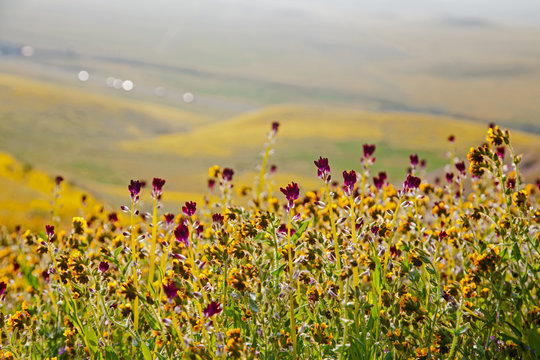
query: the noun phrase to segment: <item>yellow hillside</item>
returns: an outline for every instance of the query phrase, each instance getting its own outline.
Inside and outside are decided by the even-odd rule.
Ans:
[[[450,134],[456,135],[460,147],[464,148],[474,145],[484,138],[487,125],[448,117],[409,113],[383,113],[346,109],[286,105],[267,108],[242,115],[228,120],[199,127],[189,132],[164,135],[142,141],[124,141],[121,147],[134,151],[144,151],[173,154],[183,156],[206,156],[227,157],[244,150],[261,146],[261,134],[267,132],[272,121],[280,121],[279,140],[285,143],[306,139],[320,140],[325,142],[355,140],[376,143],[383,142],[392,147],[425,150],[441,150]],[[537,144],[540,137],[516,131],[512,131],[514,142],[523,146]]]
[[[52,224],[52,214],[53,190],[55,186],[54,179],[46,174],[38,170],[26,168],[10,156],[0,152],[0,225],[7,226],[9,230],[18,225],[42,231],[44,224]],[[83,215],[83,208],[97,206],[97,201],[65,181],[61,185],[61,196],[58,203],[59,207],[59,214],[63,222],[69,222],[73,216]],[[82,195],[87,195],[86,205],[82,205]]]

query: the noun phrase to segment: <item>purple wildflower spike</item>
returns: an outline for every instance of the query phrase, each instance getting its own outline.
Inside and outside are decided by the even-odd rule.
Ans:
[[[173,282],[169,282],[168,284],[164,284],[163,287],[163,289],[166,295],[169,300],[170,301],[176,297],[177,295],[178,290],[176,286]]]
[[[99,271],[103,272],[101,273],[104,274],[108,271],[110,266],[109,266],[108,262],[104,261],[101,261],[99,265]]]
[[[293,182],[292,182],[285,188],[280,188],[280,190],[285,196],[288,201],[288,206],[289,210],[293,208],[294,204],[294,201],[298,199],[299,195],[299,188],[297,183]]]
[[[219,314],[222,310],[222,304],[218,302],[214,301],[212,301],[203,311],[204,316],[209,318],[213,316],[214,315]]]
[[[366,159],[372,156],[373,155],[376,148],[376,147],[373,143],[372,145],[366,144],[364,144],[363,147],[363,151],[364,159]]]
[[[324,158],[320,157],[319,160],[314,161],[314,163],[317,167],[317,173],[318,177],[326,182],[330,182],[330,169],[328,161],[328,158]]]
[[[5,292],[7,288],[7,284],[6,283],[2,281],[1,283],[0,281],[0,296],[3,301],[5,298]]]
[[[455,164],[456,169],[460,172],[461,175],[465,175],[466,171],[465,171],[466,169],[464,161],[463,161]]]
[[[129,185],[128,188],[130,192],[131,199],[134,200],[138,200],[141,189],[143,186],[142,182],[138,180],[131,180]]]
[[[64,179],[62,176],[56,176],[55,181],[55,183],[58,187]]]
[[[217,214],[213,214],[212,217],[214,223],[219,225],[223,225],[224,217],[222,214],[216,213]]]
[[[185,204],[182,208],[183,213],[189,217],[193,216],[195,214],[196,210],[196,203],[192,201],[188,201],[190,202],[186,202]]]
[[[272,131],[274,134],[277,133],[278,129],[279,129],[280,123],[278,122],[273,122],[272,125]]]
[[[171,225],[174,221],[175,217],[174,214],[170,213],[165,213],[167,214],[164,214],[165,221],[167,225]]]
[[[158,178],[153,178],[152,185],[153,185],[152,196],[153,197],[156,199],[160,199],[162,195],[162,189],[165,183],[165,180]]]
[[[417,166],[419,162],[418,156],[417,154],[413,154],[409,156],[410,159],[410,163],[412,167],[416,167]]]
[[[343,171],[343,176],[346,194],[348,195],[352,193],[354,189],[354,187],[357,181],[357,176],[356,171],[352,170],[348,172],[347,171]]]
[[[410,174],[409,173],[404,183],[404,186],[405,190],[413,190],[418,188],[421,182],[421,179]]]
[[[189,228],[183,223],[175,227],[174,234],[177,241],[183,243],[187,248],[189,245]]]
[[[233,169],[228,168],[224,168],[226,169],[223,169],[222,176],[223,180],[228,182],[232,181],[232,176],[233,178],[234,173]]]
[[[52,241],[55,235],[54,229],[55,231],[55,229],[53,225],[47,225],[45,226],[46,230],[46,234],[49,241]]]

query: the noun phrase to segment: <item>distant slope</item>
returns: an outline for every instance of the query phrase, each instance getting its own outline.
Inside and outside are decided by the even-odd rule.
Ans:
[[[284,105],[266,108],[236,117],[222,122],[205,125],[188,132],[156,136],[155,138],[141,141],[125,141],[121,145],[124,149],[137,152],[151,152],[172,154],[183,157],[211,156],[217,158],[228,158],[245,157],[246,153],[260,151],[264,133],[268,131],[271,122],[276,121],[280,122],[277,162],[286,163],[288,169],[312,171],[312,160],[321,155],[330,157],[338,167],[357,167],[363,143],[374,143],[378,145],[377,158],[381,168],[388,170],[394,177],[403,173],[408,164],[408,155],[417,152],[428,159],[429,169],[434,170],[445,163],[444,154],[454,146],[447,142],[448,135],[455,134],[458,154],[464,156],[469,147],[481,143],[485,138],[486,126],[475,122],[447,117],[412,113],[372,112],[348,109],[306,106]],[[540,147],[540,137],[513,130],[512,137],[515,145],[532,155],[537,155]]]
[[[53,192],[55,185],[54,178],[41,171],[25,167],[10,156],[0,152],[0,226],[6,226],[11,229],[18,225],[37,230],[44,230],[44,224],[52,224]],[[70,222],[72,217],[83,215],[83,208],[92,207],[98,204],[93,198],[83,191],[76,188],[64,180],[61,184],[61,195],[58,201],[59,214],[63,222]],[[86,196],[86,204],[82,203],[82,195]]]

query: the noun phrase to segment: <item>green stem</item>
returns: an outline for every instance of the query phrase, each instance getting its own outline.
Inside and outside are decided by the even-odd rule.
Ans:
[[[288,216],[288,240],[289,246],[288,250],[289,270],[289,281],[290,285],[294,290],[293,274],[294,270],[292,256],[292,246],[293,246],[291,238],[291,227],[292,219],[291,209],[289,209]],[[290,298],[290,321],[291,335],[293,343],[294,360],[297,358],[297,349],[296,332],[294,312],[294,297],[293,292],[291,289]]]
[[[343,296],[343,282],[341,278],[341,273],[342,269],[341,264],[341,258],[338,240],[336,228],[333,211],[333,198],[330,193],[329,187],[326,181],[325,186],[328,200],[329,204],[329,213],[331,225],[335,254],[336,262],[338,273],[338,282],[339,286],[340,296]]]
[[[150,263],[148,279],[148,284],[151,285],[154,279],[155,259],[155,254],[157,238],[157,195],[154,201],[153,207],[152,226],[151,244],[150,257]]]

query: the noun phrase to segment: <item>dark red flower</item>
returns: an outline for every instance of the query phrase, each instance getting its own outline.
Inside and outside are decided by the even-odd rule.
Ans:
[[[421,182],[421,179],[410,174],[409,173],[404,183],[404,186],[405,190],[413,190],[418,188]]]
[[[5,298],[5,292],[7,288],[7,284],[6,283],[2,281],[1,283],[0,281],[0,296],[2,299],[3,301]]]
[[[328,160],[329,159],[320,157],[319,160],[314,161],[314,163],[317,167],[317,174],[319,178],[327,182],[330,181],[330,169],[328,161]]]
[[[106,261],[102,261],[101,263],[100,261],[99,267],[99,271],[103,272],[101,273],[103,274],[108,271],[109,267],[110,267],[108,263]]]
[[[55,181],[55,183],[58,187],[64,179],[62,176],[56,176]]]
[[[385,179],[380,177],[374,177],[373,179],[374,185],[376,188],[380,190],[384,185],[384,183]]]
[[[183,205],[182,209],[183,213],[189,217],[193,216],[195,214],[196,210],[196,203],[191,201],[190,202],[186,202],[184,207]]]
[[[285,188],[280,188],[280,190],[285,196],[288,201],[288,208],[290,209],[294,206],[294,201],[298,199],[299,195],[299,188],[297,183],[293,182],[292,182]]]
[[[455,136],[454,135],[450,135],[448,138],[449,143],[450,142],[454,142],[455,140]]]
[[[273,165],[270,166],[270,173],[272,174],[276,172],[277,168],[277,166],[273,164]]]
[[[222,214],[217,213],[212,215],[213,222],[216,224],[223,225],[224,217]]]
[[[229,168],[225,168],[224,170],[223,168],[222,176],[223,180],[228,182],[232,181],[232,178],[234,174],[234,172],[233,170]]]
[[[178,242],[182,242],[187,248],[189,245],[189,228],[183,223],[182,223],[175,228],[174,233],[175,237]]]
[[[420,162],[420,168],[423,168],[421,169],[425,168],[426,164],[426,160],[425,159],[421,159]]]
[[[208,187],[210,190],[213,189],[214,185],[215,185],[215,180],[213,179],[208,179]]]
[[[153,178],[153,182],[152,183],[153,187],[152,196],[157,199],[160,199],[162,194],[162,189],[165,183],[165,180],[158,178]]]
[[[456,169],[462,174],[460,175],[465,175],[466,172],[465,171],[466,169],[464,161],[463,161],[455,164]]]
[[[46,234],[49,241],[52,241],[55,235],[55,229],[53,225],[47,225],[45,226],[46,230]]]
[[[504,159],[505,153],[505,147],[503,146],[499,146],[501,147],[496,147],[496,152],[499,158]]]
[[[166,213],[165,215],[164,213],[165,222],[166,220],[167,225],[171,225],[173,222],[175,218],[174,214],[170,213]]]
[[[272,131],[275,133],[277,133],[278,130],[280,125],[279,122],[273,122],[272,125]]]
[[[219,314],[222,310],[222,304],[218,302],[214,301],[212,301],[203,311],[204,316],[208,317],[209,318],[216,314]]]
[[[168,284],[164,284],[163,287],[163,289],[168,299],[170,300],[174,299],[177,295],[178,290],[176,286],[173,282],[169,282]]]
[[[118,221],[118,217],[116,213],[115,212],[111,212],[110,214],[109,212],[108,218],[110,222],[114,222]]]
[[[142,182],[138,180],[131,180],[129,185],[128,188],[130,192],[130,197],[131,195],[132,200],[138,200],[141,189],[143,186]]]
[[[371,145],[367,144],[364,144],[363,147],[363,153],[365,160],[373,155],[376,148],[377,147],[373,144]]]
[[[410,156],[410,163],[412,167],[416,167],[417,166],[419,162],[418,156],[417,154],[413,154],[411,155]]]
[[[452,183],[453,181],[454,174],[452,173],[446,173],[446,179],[448,183]]]
[[[355,171],[353,170],[352,170],[348,172],[347,171],[343,171],[343,176],[345,188],[347,195],[351,194],[357,181],[357,176]]]

